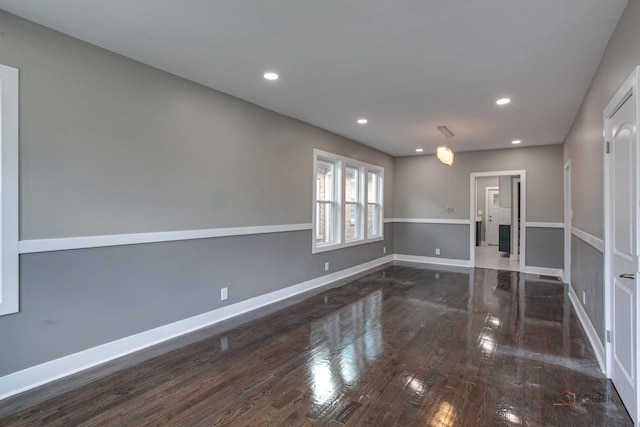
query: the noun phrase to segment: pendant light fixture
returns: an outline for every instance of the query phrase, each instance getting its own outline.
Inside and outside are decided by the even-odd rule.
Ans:
[[[437,159],[441,162],[449,166],[452,166],[454,162],[454,153],[452,149],[443,142],[437,149],[436,154]],[[445,141],[449,141],[454,135],[445,125],[441,125],[436,127],[441,133],[445,139]]]

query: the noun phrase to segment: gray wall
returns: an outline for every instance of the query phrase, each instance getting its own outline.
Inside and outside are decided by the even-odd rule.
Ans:
[[[603,110],[625,80],[640,62],[640,0],[630,0],[608,44],[600,64],[564,144],[564,160],[571,159],[572,186],[571,190],[573,214],[572,226],[602,239],[604,234],[603,204]],[[589,306],[586,311],[602,339],[604,330],[603,303],[603,255],[593,249],[583,248],[587,244],[576,237],[572,235],[572,285],[580,297],[584,289]]]
[[[394,223],[394,246],[398,254],[440,258],[469,260],[469,226],[464,224],[426,224],[404,223]],[[440,256],[435,253],[436,248],[440,249]]]
[[[313,255],[310,250],[312,234],[307,231],[302,231],[99,248],[21,255],[21,313],[0,318],[0,342],[12,344],[1,346],[0,376],[63,356],[273,291],[324,275],[324,261],[330,262],[330,273],[379,258],[386,245],[388,254],[393,252],[393,228],[389,223],[385,231],[385,241]],[[230,299],[221,303],[219,290],[228,286]]]
[[[352,141],[163,72],[0,12],[0,62],[20,69],[20,239],[35,239],[227,227],[305,223],[312,222],[312,164],[314,147],[385,167],[385,217],[393,217],[393,158]],[[0,317],[0,376],[65,355],[221,307],[219,287],[229,286],[229,304],[327,274],[322,265],[329,260],[332,272],[382,257],[384,245],[393,254],[393,225],[385,225],[385,241],[311,255],[311,231],[307,231],[65,251],[22,255],[20,261],[21,313]]]
[[[526,227],[526,257],[525,261],[527,266],[532,266],[561,269],[564,269],[564,229],[559,228]]]
[[[527,221],[548,222],[563,222],[563,165],[561,144],[537,147],[528,147],[456,153],[455,164],[451,167],[442,164],[432,155],[395,158],[394,216],[400,218],[469,219],[470,186],[470,173],[509,170],[526,170],[527,198]],[[453,205],[454,211],[448,213],[445,206],[449,203]]]
[[[564,144],[564,160],[572,159],[572,206],[573,210],[572,225],[599,238],[603,236],[603,110],[625,80],[640,62],[640,0],[630,0],[622,17],[608,44],[599,67]]]
[[[572,259],[571,268],[571,284],[577,296],[580,303],[589,317],[601,341],[604,346],[605,341],[604,294],[604,287],[602,286],[603,270],[603,254],[593,247],[576,236],[572,236],[571,243],[571,255]],[[583,291],[586,299],[586,305],[583,301]]]
[[[0,56],[2,63],[20,69],[20,179],[20,239],[29,239],[244,226],[302,223],[311,223],[313,147],[385,167],[385,217],[391,217],[393,206],[393,157],[341,137],[73,39],[0,13]]]
[[[433,155],[395,158],[394,215],[399,218],[469,219],[470,207],[470,173],[475,172],[487,172],[509,170],[526,170],[527,221],[540,222],[563,222],[563,169],[561,144],[547,146],[457,153],[454,167],[443,166]],[[395,253],[410,255],[433,256],[435,248],[445,244],[448,248],[446,253],[441,253],[441,257],[469,260],[469,241],[467,225],[452,226],[448,224],[408,224],[395,224]],[[563,268],[563,234],[556,229],[527,228],[526,265],[550,268]],[[446,210],[446,204],[454,205],[453,213]],[[450,235],[453,227],[457,231]]]

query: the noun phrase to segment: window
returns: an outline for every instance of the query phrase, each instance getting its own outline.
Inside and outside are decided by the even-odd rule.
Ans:
[[[383,239],[383,168],[314,149],[314,164],[315,172],[314,195],[313,230],[314,236],[312,249],[313,253],[381,240]]]
[[[369,171],[367,175],[367,237],[370,238],[377,237],[382,235],[382,219],[381,188],[382,177],[380,172],[373,172]]]
[[[336,219],[337,207],[337,174],[339,167],[339,162],[318,160],[316,168],[316,189],[315,226],[316,242],[319,244],[328,244],[335,243],[336,239],[336,227],[337,223]]]
[[[344,222],[345,226],[345,240],[347,241],[357,239],[361,237],[360,232],[360,213],[361,215],[360,204],[361,206],[359,179],[361,172],[359,168],[347,166],[346,168],[345,183]]]
[[[0,123],[0,146],[2,155],[0,157],[0,186],[1,190],[0,211],[0,240],[1,244],[0,257],[0,315],[14,313],[19,311],[18,243],[18,103],[18,70],[4,65],[0,65],[0,106],[1,110]]]

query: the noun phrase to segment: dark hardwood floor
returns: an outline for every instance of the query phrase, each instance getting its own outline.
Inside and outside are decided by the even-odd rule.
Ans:
[[[101,375],[92,370],[0,402],[0,426],[43,425],[200,425],[207,426],[314,425],[331,426],[352,425],[375,426],[619,426],[633,425],[612,385],[605,379],[572,308],[564,285],[514,273],[483,269],[448,271],[401,263],[383,269],[224,332],[214,328],[185,338],[181,347],[158,352],[147,360],[137,360],[135,354],[111,363],[113,372]]]

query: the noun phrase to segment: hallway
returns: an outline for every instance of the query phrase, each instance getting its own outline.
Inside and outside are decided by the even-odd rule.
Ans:
[[[475,246],[475,268],[482,268],[498,270],[515,271],[519,271],[520,269],[519,260],[511,260],[508,253],[498,251],[498,246]]]

